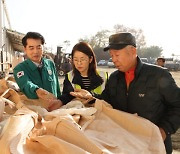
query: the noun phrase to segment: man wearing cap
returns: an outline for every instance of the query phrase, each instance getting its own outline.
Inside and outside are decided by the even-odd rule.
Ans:
[[[158,57],[156,63],[157,61],[157,65],[162,67],[166,67],[164,66],[165,64],[165,58],[161,57]]]
[[[145,118],[149,120],[158,126],[162,135],[165,144],[166,150],[168,154],[173,152],[172,151],[171,134],[175,133],[179,127],[180,123],[180,88],[176,84],[170,73],[166,69],[145,63],[143,63],[137,55],[136,45],[136,41],[134,36],[130,33],[120,33],[109,36],[109,45],[103,50],[109,52],[115,65],[118,70],[117,70],[111,74],[108,81],[105,89],[102,94],[102,98],[113,106],[113,108],[127,112],[132,114],[136,113],[140,116]]]

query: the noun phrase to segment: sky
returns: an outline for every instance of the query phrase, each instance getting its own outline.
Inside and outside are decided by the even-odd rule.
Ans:
[[[180,55],[180,16],[180,0],[6,0],[6,4],[11,24],[12,29],[22,33],[26,33],[29,31],[36,31],[41,33],[45,38],[47,45],[55,50],[57,45],[61,45],[63,41],[68,40],[71,42],[71,46],[67,50],[71,51],[72,47],[77,43],[79,38],[95,35],[97,32],[105,29],[112,30],[114,25],[119,24],[131,28],[142,29],[148,47],[153,45],[162,47],[163,51],[163,56],[168,57],[172,55],[172,53],[176,55]]]

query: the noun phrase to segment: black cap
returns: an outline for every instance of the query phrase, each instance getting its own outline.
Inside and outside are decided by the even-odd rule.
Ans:
[[[105,50],[103,51],[106,51],[110,49],[115,49],[117,50],[122,49],[128,45],[132,45],[132,46],[136,47],[136,42],[135,37],[130,33],[124,32],[122,33],[114,34],[109,37],[109,45],[103,49]]]

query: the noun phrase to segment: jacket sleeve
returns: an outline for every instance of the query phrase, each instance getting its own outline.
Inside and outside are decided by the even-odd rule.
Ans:
[[[54,62],[52,62],[53,68],[55,73],[56,83],[57,83],[56,85],[57,95],[58,100],[59,99],[61,95],[60,85],[57,72]]]
[[[57,86],[57,98],[60,98],[61,95],[60,86],[59,80],[57,75],[56,74]]]
[[[180,124],[180,89],[176,84],[174,80],[169,72],[165,70],[162,75],[159,81],[159,88],[160,92],[164,99],[164,103],[167,111],[165,113],[158,125],[165,130],[166,134],[170,134],[175,133],[178,128],[179,128]]]
[[[107,83],[106,81],[105,89],[103,91],[101,95],[101,99],[102,99],[107,102],[110,103],[110,95],[109,97],[110,91],[110,87],[109,86],[111,82],[111,78],[108,78]]]
[[[64,103],[62,104],[67,104],[69,102],[74,98],[76,98],[74,96],[70,95],[70,92],[74,91],[74,89],[72,85],[68,79],[68,75],[66,73],[65,78],[63,84],[63,90],[62,94],[59,99]]]
[[[30,80],[24,68],[19,65],[15,67],[13,71],[14,77],[20,89],[28,98],[33,99],[37,99],[38,97],[35,91],[38,88],[40,88]]]

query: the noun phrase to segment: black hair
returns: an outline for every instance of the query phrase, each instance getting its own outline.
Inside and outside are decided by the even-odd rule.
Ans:
[[[45,42],[45,39],[44,38],[40,33],[36,32],[28,32],[22,39],[22,43],[25,48],[27,44],[27,39],[31,38],[34,39],[40,39],[43,46]]]
[[[74,53],[77,51],[79,51],[85,54],[90,58],[93,58],[91,63],[89,64],[88,75],[88,77],[91,73],[95,72],[93,73],[97,73],[96,70],[96,58],[94,52],[92,48],[88,43],[84,42],[80,42],[78,43],[73,47],[71,55],[72,57],[72,61],[74,57]],[[77,71],[78,70],[74,67],[74,63],[73,65],[73,71]]]

